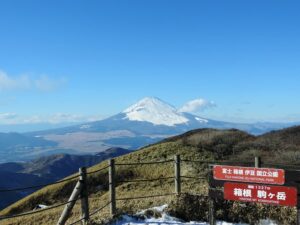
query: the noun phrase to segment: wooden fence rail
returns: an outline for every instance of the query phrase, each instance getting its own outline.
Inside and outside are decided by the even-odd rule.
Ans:
[[[80,219],[71,224],[81,223],[82,225],[86,225],[90,219],[91,216],[99,212],[109,205],[110,216],[115,216],[117,212],[117,201],[126,200],[158,197],[172,195],[181,195],[181,190],[182,178],[195,179],[207,179],[204,177],[181,176],[181,166],[182,162],[187,163],[205,163],[211,166],[214,164],[231,164],[235,165],[244,163],[243,162],[217,161],[193,160],[181,159],[180,155],[175,155],[173,160],[160,161],[156,162],[144,162],[122,163],[115,163],[115,159],[110,159],[108,162],[108,166],[88,173],[87,172],[85,167],[80,168],[79,171],[78,180],[68,201],[68,202],[56,206],[66,205],[56,225],[65,225],[71,213],[76,201],[80,199],[81,205],[81,214]],[[155,179],[149,179],[120,181],[117,183],[136,182],[147,182],[161,180],[174,179],[174,192],[157,195],[139,196],[128,198],[117,198],[116,193],[116,166],[127,166],[150,165],[168,163],[170,163],[173,162],[174,168],[174,177],[162,177]],[[91,213],[89,210],[89,205],[87,175],[105,170],[108,169],[109,198],[109,202],[102,207]],[[209,221],[210,225],[216,225],[215,208],[215,203],[214,198],[210,198],[209,203]],[[289,171],[291,172],[286,174],[288,179],[296,181],[296,175],[300,183],[299,171]],[[9,218],[13,218],[29,214],[38,213],[47,210],[47,208],[39,211],[34,211],[17,215],[8,216],[4,217],[0,217],[0,220]],[[212,173],[209,173],[208,180],[208,184],[212,183],[217,186],[224,183],[224,181],[218,181],[213,179]],[[254,164],[255,167],[261,167],[262,163],[260,157],[255,157]],[[218,196],[221,194],[209,188],[209,196]],[[64,181],[53,182],[55,183],[59,183]],[[250,162],[245,162],[248,166]],[[19,188],[11,190],[21,190]],[[54,207],[49,207],[49,209],[56,208]],[[300,225],[299,221],[298,225]]]

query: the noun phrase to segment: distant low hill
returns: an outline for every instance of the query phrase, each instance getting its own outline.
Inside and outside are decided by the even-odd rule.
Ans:
[[[42,153],[43,149],[52,149],[56,147],[57,143],[38,137],[27,136],[23,134],[15,133],[0,133],[0,162],[18,161],[22,161],[27,160],[34,157],[38,157],[40,153],[41,154],[48,154],[45,152]]]
[[[96,164],[106,159],[129,153],[130,151],[120,148],[112,148],[94,155],[77,155],[61,154],[42,157],[26,163],[6,163],[0,164],[0,190],[5,189],[10,189],[47,184],[61,179],[75,172],[77,172],[79,167],[88,167]],[[1,193],[0,204],[0,209],[35,191],[37,189],[29,189],[25,191],[8,192],[3,195]]]
[[[193,130],[183,134],[166,139],[165,140],[125,155],[116,158],[116,163],[158,161],[172,159],[175,154],[180,154],[182,159],[199,160],[229,160],[239,162],[253,162],[254,156],[261,156],[264,163],[283,163],[289,165],[300,165],[300,127],[293,127],[273,132],[258,136],[255,136],[239,130],[233,129],[226,130],[210,129],[201,129]],[[13,213],[19,213],[30,210],[38,204],[44,204],[51,205],[63,202],[67,200],[74,186],[74,182],[68,182],[47,187],[32,194],[3,210],[0,214],[5,215]],[[172,163],[167,164],[162,164],[139,166],[119,166],[117,170],[117,178],[125,180],[153,179],[159,177],[169,177],[174,175],[174,167]],[[167,180],[163,182],[157,181],[146,183],[118,183],[116,189],[119,198],[126,198],[134,196],[139,196],[172,192],[174,189],[174,180]],[[96,174],[89,175],[90,211],[95,210],[108,201],[108,191],[107,171],[103,171]],[[146,199],[140,199],[137,201],[119,201],[117,206],[120,212],[133,212],[153,206],[177,201],[176,197],[166,197]],[[181,174],[184,176],[197,177],[207,176],[207,165],[200,163],[189,163],[183,162]],[[21,221],[30,224],[33,220],[37,223],[50,224],[54,224],[57,220],[62,210],[60,207],[58,210],[47,211],[47,215],[42,213],[38,214],[33,217],[26,217]],[[204,180],[200,181],[187,179],[184,179],[182,186],[182,192],[196,193],[201,194],[207,194],[207,182]],[[282,223],[293,211],[289,211],[284,207],[273,211],[268,216]],[[106,167],[109,162],[105,161],[90,168],[88,171],[93,171]],[[261,213],[255,219],[248,216],[243,217],[245,222],[259,218],[259,216],[264,216],[267,211],[262,209]],[[69,219],[72,221],[77,218],[80,213],[80,207],[74,209],[74,218]],[[235,214],[239,219],[243,215],[238,215],[239,211],[230,211],[232,218]],[[97,218],[107,218],[107,211],[99,214]],[[224,209],[220,208],[218,212],[220,218],[224,213]],[[14,220],[8,220],[6,224],[19,224]],[[241,212],[247,214],[247,210],[244,207]],[[250,207],[249,210],[253,210],[258,212],[256,208]],[[200,220],[204,218],[197,218]]]

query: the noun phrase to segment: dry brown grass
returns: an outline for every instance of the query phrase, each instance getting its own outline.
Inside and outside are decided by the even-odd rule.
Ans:
[[[46,187],[19,201],[7,208],[1,211],[1,215],[6,215],[20,213],[30,211],[38,204],[55,205],[67,201],[76,181],[71,182],[67,182]],[[201,159],[203,158],[196,148],[184,146],[178,142],[171,142],[152,146],[148,148],[120,157],[116,158],[116,163],[160,161],[173,159],[175,154],[180,154],[183,158],[194,159]],[[116,165],[116,175],[118,180],[149,179],[163,177],[170,177],[174,176],[174,162],[169,162],[164,164],[124,166]],[[173,179],[143,183],[118,183],[116,191],[117,198],[129,198],[141,196],[157,195],[174,192],[175,185]],[[90,203],[90,212],[92,212],[108,202],[108,179],[107,170],[88,176],[89,189],[90,195],[89,199]],[[0,224],[55,224],[61,214],[63,206],[58,208],[32,215],[19,218],[5,220]],[[145,199],[117,201],[117,207],[120,212],[133,212],[153,206],[169,202],[175,197],[171,196],[159,197]],[[206,193],[206,183],[201,180],[197,181],[183,178],[182,187],[182,192],[189,192]],[[197,176],[203,172],[200,166],[195,164],[182,163],[182,175]],[[99,223],[104,219],[109,218],[108,207],[92,217],[92,221]],[[71,218],[67,221],[76,221],[80,216],[80,203],[77,203],[73,210]],[[109,162],[105,161],[97,165],[88,169],[88,172],[97,170],[107,166]]]
[[[175,154],[180,154],[182,159],[199,160],[230,159],[238,162],[247,160],[252,161],[255,155],[261,155],[265,161],[272,160],[275,162],[279,149],[270,150],[273,146],[268,134],[267,141],[261,137],[257,138],[235,130],[222,131],[204,129],[197,132],[191,132],[176,138],[172,138],[167,141],[147,147],[129,154],[116,158],[116,164],[121,163],[142,162],[172,160]],[[1,211],[0,215],[8,215],[30,211],[38,204],[54,205],[67,201],[76,182],[69,182],[58,184],[46,187],[32,194]],[[170,163],[151,165],[117,166],[116,173],[118,180],[148,179],[162,177],[169,177],[174,176],[174,163]],[[156,195],[173,192],[175,187],[173,179],[169,180],[141,183],[117,183],[117,198],[128,198],[146,195]],[[108,202],[108,175],[106,170],[88,176],[89,190],[90,212],[92,212]],[[175,196],[168,196],[143,199],[117,201],[117,208],[120,213],[129,212],[134,212],[154,206],[169,203],[174,200]],[[9,225],[20,224],[35,224],[52,225],[56,223],[62,211],[63,207],[55,209],[29,216],[25,216],[20,218],[3,220],[1,224]],[[198,194],[207,194],[207,184],[206,180],[200,180],[182,179],[182,192]],[[182,162],[182,167],[181,176],[187,176],[202,177],[207,175],[207,165],[198,163],[192,163]],[[102,221],[109,218],[109,209],[107,206],[104,210],[96,214],[92,218],[92,224],[101,224]],[[80,216],[80,205],[77,203],[68,222],[76,221]],[[88,172],[97,170],[107,166],[109,162],[105,161],[88,169]],[[281,213],[291,214],[291,210],[282,210]],[[295,157],[287,154],[286,158]],[[293,150],[297,156],[298,157],[296,150]]]

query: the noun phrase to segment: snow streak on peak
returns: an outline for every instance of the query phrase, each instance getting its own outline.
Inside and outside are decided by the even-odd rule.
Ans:
[[[173,126],[177,124],[181,124],[186,123],[189,121],[182,113],[178,112],[176,108],[161,100],[157,98],[151,97],[146,97],[122,112],[126,114],[126,117],[123,119],[128,119],[132,121],[143,121],[152,123],[156,125],[162,125]]]

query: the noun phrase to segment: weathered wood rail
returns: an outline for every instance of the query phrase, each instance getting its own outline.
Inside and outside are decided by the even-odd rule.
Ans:
[[[173,159],[163,161],[147,162],[115,163],[115,159],[110,159],[107,166],[98,170],[87,173],[87,171],[85,167],[80,168],[78,175],[67,179],[49,184],[29,187],[6,190],[0,190],[0,192],[21,190],[31,188],[42,187],[72,180],[78,179],[68,201],[61,204],[36,211],[31,211],[15,215],[11,215],[0,217],[0,221],[2,220],[24,216],[38,213],[58,207],[65,206],[59,219],[56,225],[65,225],[71,214],[73,208],[77,201],[80,200],[81,208],[81,215],[79,219],[69,225],[81,223],[83,225],[87,224],[92,216],[109,206],[109,211],[111,216],[115,216],[117,212],[117,201],[124,200],[129,200],[145,198],[159,197],[171,195],[180,195],[181,193],[182,178],[197,179],[208,179],[208,183],[210,184],[209,195],[210,199],[209,206],[209,221],[211,225],[216,225],[215,208],[215,198],[222,198],[223,193],[213,188],[222,187],[225,181],[219,180],[214,180],[212,173],[209,173],[208,177],[190,177],[181,175],[181,163],[197,163],[201,164],[204,163],[211,167],[214,165],[219,164],[247,166],[251,166],[251,162],[216,161],[194,160],[181,159],[180,155],[175,155]],[[174,180],[174,192],[159,195],[143,196],[139,196],[128,198],[117,198],[116,189],[117,182],[116,181],[116,166],[131,166],[148,165],[163,164],[165,163],[173,163],[174,169],[174,175],[171,177],[161,177],[153,179],[149,179],[126,181],[122,182],[147,182],[172,179]],[[90,213],[89,206],[89,201],[88,184],[87,179],[89,174],[95,173],[108,170],[109,201],[105,205]],[[300,191],[300,165],[298,170],[292,169],[286,170],[286,185],[291,185],[296,186]],[[255,167],[265,166],[259,157],[255,157],[254,164]],[[279,165],[280,168],[288,165]],[[298,200],[298,206],[300,206],[300,201]],[[300,225],[300,220],[297,224]]]

